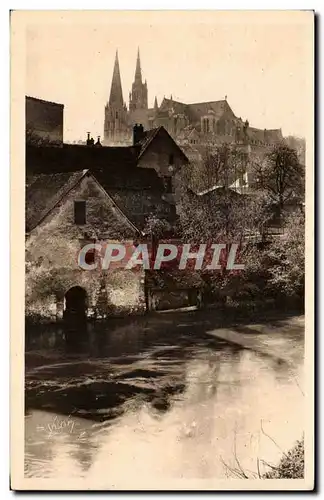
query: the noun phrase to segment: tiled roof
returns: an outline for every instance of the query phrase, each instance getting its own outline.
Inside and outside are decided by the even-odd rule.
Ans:
[[[77,184],[86,173],[88,171],[78,171],[74,172],[47,174],[39,174],[29,178],[26,193],[26,231],[29,232],[38,225],[49,212],[62,198],[70,190]]]
[[[137,143],[140,147],[138,157],[142,156],[142,155],[156,136],[162,127],[157,127],[144,132],[142,140]]]
[[[121,167],[110,167],[102,169],[91,170],[95,177],[103,187],[107,190],[114,188],[117,189],[123,189],[128,191],[137,190],[150,190],[164,192],[164,186],[162,180],[154,169],[148,168],[136,168],[138,167],[131,168],[119,166]]]
[[[39,173],[58,172],[65,172],[91,168],[93,170],[104,168],[127,166],[132,167],[136,167],[137,153],[134,147],[90,147],[83,145],[75,145],[65,144],[60,147],[41,147],[27,146],[26,151],[26,170]]]

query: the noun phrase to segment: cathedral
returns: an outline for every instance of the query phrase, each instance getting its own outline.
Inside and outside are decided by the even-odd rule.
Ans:
[[[251,127],[248,121],[236,116],[227,101],[227,96],[221,100],[188,104],[174,100],[171,94],[170,98],[164,98],[159,107],[156,96],[153,109],[148,107],[148,88],[146,79],[143,83],[139,50],[138,48],[134,80],[129,96],[128,108],[123,98],[121,79],[118,56],[118,52],[116,52],[109,100],[105,107],[104,130],[104,144],[119,146],[132,144],[132,129],[135,124],[141,124],[145,130],[163,126],[180,146],[193,148],[206,145],[217,145],[225,142],[231,144],[245,145],[251,148],[265,148],[283,140],[281,129],[260,129]]]

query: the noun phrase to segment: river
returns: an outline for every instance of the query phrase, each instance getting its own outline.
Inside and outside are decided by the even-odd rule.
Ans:
[[[256,478],[267,469],[266,463],[275,464],[303,433],[303,365],[304,331],[302,318],[295,318],[282,321],[242,327],[242,334],[249,335],[249,348],[220,338],[231,329],[215,329],[214,334],[201,333],[188,321],[183,320],[163,334],[152,333],[154,329],[136,328],[131,325],[120,328],[108,335],[104,327],[92,333],[92,342],[77,352],[66,352],[63,344],[52,338],[45,347],[40,341],[28,345],[26,359],[25,477],[42,478],[106,478],[107,486],[122,489],[145,483],[148,479],[159,487],[169,479],[179,478],[208,480],[246,476]],[[266,348],[253,350],[253,339],[261,339]],[[238,325],[235,336],[241,332]]]

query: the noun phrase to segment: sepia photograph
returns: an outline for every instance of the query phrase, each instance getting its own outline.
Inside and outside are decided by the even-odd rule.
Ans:
[[[117,491],[230,490],[312,490],[314,486],[314,294],[313,286],[314,206],[314,11],[11,11],[11,189],[12,273],[11,380],[11,488],[17,490],[113,490]]]

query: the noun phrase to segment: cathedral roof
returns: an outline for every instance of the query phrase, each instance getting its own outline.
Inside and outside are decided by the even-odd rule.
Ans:
[[[175,114],[183,114],[187,115],[190,121],[194,122],[199,121],[201,117],[210,114],[208,113],[212,113],[217,121],[224,113],[229,111],[233,116],[233,120],[235,116],[227,101],[227,100],[212,101],[196,103],[186,104],[172,99],[164,98],[159,109],[158,114],[161,117],[168,114],[168,111],[172,109]]]
[[[258,143],[273,143],[280,142],[283,138],[282,134],[281,129],[268,129],[270,130],[264,129],[264,130],[252,127],[248,127],[247,132],[248,136],[251,141],[255,141]]]
[[[220,101],[215,101],[196,103],[189,104],[188,107],[191,113],[195,115],[198,118],[208,114],[211,110],[217,120],[223,115],[225,111],[229,110],[232,111],[226,100],[218,100]]]
[[[159,115],[161,111],[162,112],[167,111],[172,108],[176,114],[183,114],[187,112],[188,112],[188,105],[184,103],[170,99],[164,97],[159,109]]]

